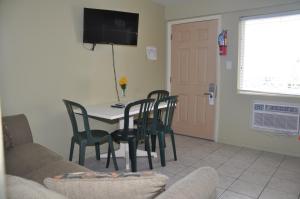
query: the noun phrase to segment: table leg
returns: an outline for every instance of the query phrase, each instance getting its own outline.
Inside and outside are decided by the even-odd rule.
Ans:
[[[129,172],[130,168],[130,162],[129,151],[129,147],[128,143],[122,143],[125,147],[125,164],[126,168],[125,166],[126,170],[128,170]],[[131,117],[129,117],[129,128],[133,128],[134,125],[133,116]],[[119,129],[123,129],[124,127],[124,119],[120,119],[119,122]]]
[[[120,157],[125,158],[125,166],[126,170],[130,171],[130,164],[129,151],[129,147],[128,143],[124,143],[122,142],[121,141],[119,149],[115,151],[115,155],[117,158]],[[119,122],[119,129],[123,129],[124,127],[124,119],[120,119]],[[130,117],[129,120],[129,128],[131,128],[131,123],[133,127],[133,117]],[[107,158],[107,153],[103,154],[101,154],[101,157]]]
[[[120,148],[116,153],[119,151],[121,152],[118,152],[124,154],[123,157],[125,156],[125,158],[126,170],[130,170],[130,164],[129,151],[129,147],[127,143],[121,143],[120,146]],[[147,152],[142,150],[137,150],[136,154],[138,158],[139,157],[147,157]],[[133,116],[129,118],[129,128],[134,128],[134,118]],[[119,121],[119,128],[122,129],[124,128],[124,121],[125,120],[121,119]],[[156,158],[157,158],[157,154],[156,152],[152,152],[151,155]],[[125,148],[125,152],[123,152],[124,150]],[[121,148],[122,146],[122,150]]]

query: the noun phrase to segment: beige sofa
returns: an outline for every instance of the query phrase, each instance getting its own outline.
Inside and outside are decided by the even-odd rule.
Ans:
[[[61,156],[43,146],[33,142],[33,140],[29,124],[25,115],[16,115],[3,118],[4,131],[8,131],[12,142],[12,147],[5,151],[5,157],[6,173],[12,175],[18,176],[32,180],[40,183],[41,185],[45,177],[53,176],[68,172],[91,171],[86,168],[68,161],[63,160]]]
[[[38,144],[33,142],[33,140],[29,124],[25,115],[21,114],[21,115],[8,116],[3,118],[4,131],[8,134],[11,141],[11,147],[7,149],[5,153],[6,169],[7,174],[21,177],[43,184],[43,180],[47,177],[51,177],[65,173],[85,171],[90,171],[89,169],[65,160],[60,156],[54,152]],[[176,199],[192,198],[203,199],[207,199],[216,198],[216,186],[218,178],[214,169],[205,167],[207,168],[200,168],[177,182],[156,198],[159,199],[165,199],[169,198]]]

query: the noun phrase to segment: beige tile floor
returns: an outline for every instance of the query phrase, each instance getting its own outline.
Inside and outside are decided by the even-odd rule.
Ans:
[[[159,158],[153,159],[154,170],[169,176],[168,187],[172,184],[194,170],[202,166],[209,166],[214,168],[218,171],[220,180],[217,189],[219,199],[300,199],[300,158],[288,156],[241,147],[230,145],[216,143],[200,139],[176,135],[176,145],[178,157],[178,161],[174,161],[171,145],[167,137],[166,157],[167,161],[166,167],[161,168]],[[98,161],[92,157],[87,159],[85,165],[89,168],[96,171],[110,171],[114,169],[112,163],[108,169],[105,168],[105,159]],[[149,170],[147,158],[138,158],[138,171]],[[117,161],[121,170],[125,169],[124,160],[120,158]]]

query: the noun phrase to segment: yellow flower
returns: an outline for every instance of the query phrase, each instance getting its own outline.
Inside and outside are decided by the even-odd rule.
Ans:
[[[126,86],[128,82],[127,77],[126,76],[122,76],[119,80],[119,83],[121,87],[125,85]]]

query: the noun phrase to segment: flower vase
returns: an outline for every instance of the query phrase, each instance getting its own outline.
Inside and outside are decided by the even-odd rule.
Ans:
[[[125,89],[122,89],[122,96],[125,97]]]

